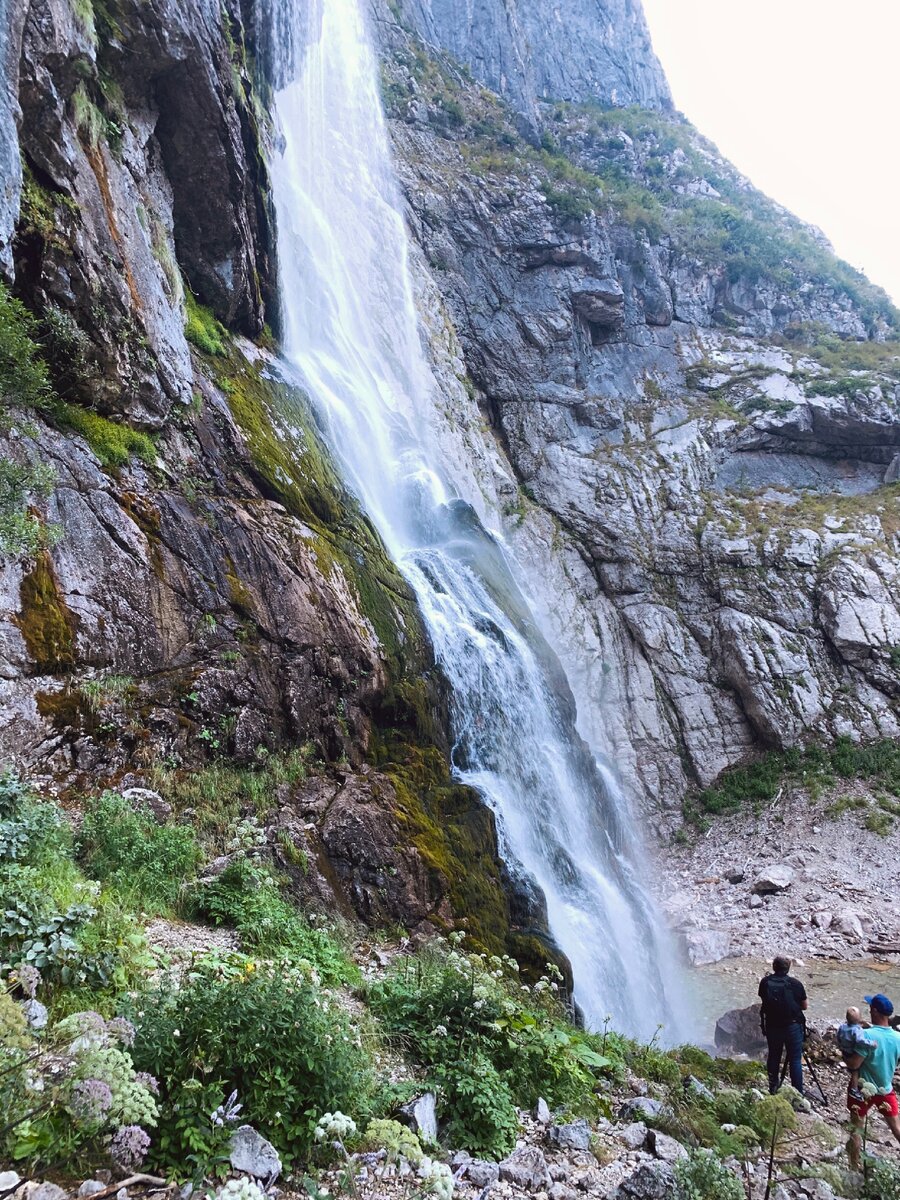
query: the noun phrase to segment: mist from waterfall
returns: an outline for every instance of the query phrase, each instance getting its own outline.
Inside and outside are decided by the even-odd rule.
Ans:
[[[277,216],[284,355],[311,395],[341,467],[417,596],[438,660],[450,683],[454,770],[461,781],[476,787],[496,815],[502,853],[512,876],[544,893],[552,936],[573,964],[576,999],[590,1024],[601,1024],[609,1013],[620,1030],[647,1037],[663,1023],[668,1041],[676,1039],[678,999],[669,949],[637,867],[640,843],[615,779],[576,734],[574,702],[559,661],[541,635],[518,580],[528,583],[500,538],[485,531],[459,481],[447,473],[436,384],[423,350],[411,282],[408,239],[379,92],[378,65],[369,40],[362,0],[260,0],[265,7],[267,68],[275,86],[276,149],[270,162]]]

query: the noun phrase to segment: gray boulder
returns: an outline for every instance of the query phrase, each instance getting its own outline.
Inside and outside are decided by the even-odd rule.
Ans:
[[[631,1150],[637,1150],[643,1147],[646,1139],[648,1130],[646,1125],[641,1120],[627,1125],[616,1133],[616,1138]]]
[[[48,1022],[48,1010],[43,1004],[34,998],[30,998],[22,1003],[22,1009],[28,1024],[31,1028],[37,1030],[45,1028]]]
[[[752,891],[757,894],[770,894],[780,892],[790,888],[794,880],[795,873],[793,867],[785,863],[770,866],[760,872],[753,884]]]
[[[21,1178],[16,1171],[9,1170],[0,1172],[0,1194],[4,1194],[18,1187],[21,1182]]]
[[[765,1048],[766,1043],[760,1028],[760,1018],[761,1006],[756,1004],[744,1008],[731,1010],[720,1017],[716,1024],[714,1039],[717,1048],[737,1053],[755,1054]]]
[[[277,1178],[282,1168],[281,1160],[274,1146],[250,1125],[242,1125],[234,1132],[231,1142],[229,1160],[234,1171],[271,1182]]]
[[[405,1105],[400,1110],[401,1120],[426,1143],[433,1143],[437,1141],[438,1129],[436,1110],[436,1096],[431,1092],[427,1092]]]
[[[544,1154],[540,1149],[530,1146],[524,1146],[516,1150],[499,1164],[499,1179],[521,1189],[533,1191],[544,1190],[550,1187],[551,1179]]]
[[[675,1172],[670,1164],[662,1162],[643,1163],[632,1175],[621,1183],[610,1195],[610,1200],[674,1200],[676,1193]]]
[[[683,933],[688,959],[692,965],[697,966],[712,964],[732,956],[734,952],[730,935],[725,930],[711,929],[689,929]]]
[[[37,1185],[33,1190],[28,1192],[28,1200],[68,1200],[69,1193],[56,1184],[48,1181],[44,1181]]]
[[[540,1123],[544,1125],[549,1125],[551,1120],[551,1115],[549,1107],[547,1103],[543,1098],[539,1098],[534,1111],[534,1118]]]
[[[572,1149],[586,1151],[590,1149],[590,1143],[591,1135],[589,1126],[584,1119],[579,1119],[574,1122],[552,1126],[548,1131],[548,1140],[555,1146],[562,1149]]]
[[[646,1140],[646,1147],[657,1159],[670,1163],[674,1163],[688,1155],[686,1148],[676,1139],[654,1129],[649,1129]]]
[[[143,809],[149,812],[157,823],[162,824],[171,816],[173,810],[171,805],[167,803],[159,793],[151,789],[136,786],[127,788],[122,791],[122,797],[135,809]]]
[[[619,1110],[619,1119],[628,1119],[639,1120],[645,1117],[654,1118],[660,1116],[664,1109],[662,1102],[651,1097],[643,1096],[637,1096],[627,1101]]]
[[[475,1159],[467,1164],[465,1174],[467,1178],[475,1187],[484,1188],[492,1185],[500,1179],[500,1167],[498,1163]]]

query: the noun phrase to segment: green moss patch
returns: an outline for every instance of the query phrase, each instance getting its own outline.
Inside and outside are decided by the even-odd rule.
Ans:
[[[28,653],[38,673],[50,674],[72,671],[77,661],[76,646],[77,619],[67,607],[55,576],[49,555],[44,551],[36,559],[31,569],[24,577],[20,586],[20,612],[14,619],[24,639]]]
[[[151,467],[156,462],[157,452],[152,438],[147,434],[122,423],[109,419],[94,411],[63,402],[54,407],[54,415],[59,424],[70,429],[83,436],[102,467],[108,470],[116,470],[127,465],[133,455]]]
[[[186,282],[183,289],[186,315],[185,334],[187,340],[203,353],[212,356],[226,356],[227,332],[211,311],[198,302],[191,291],[189,286]]]

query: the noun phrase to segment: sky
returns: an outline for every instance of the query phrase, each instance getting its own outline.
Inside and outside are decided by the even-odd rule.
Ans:
[[[655,47],[669,80],[676,105],[731,161],[763,191],[807,221],[820,226],[842,257],[863,271],[900,303],[900,0],[683,0],[642,0]]]

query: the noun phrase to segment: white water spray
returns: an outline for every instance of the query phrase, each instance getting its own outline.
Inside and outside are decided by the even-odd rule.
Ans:
[[[539,633],[503,546],[483,528],[459,487],[442,469],[437,386],[422,350],[410,279],[407,236],[379,94],[377,65],[368,38],[361,0],[268,0],[269,70],[276,87],[275,116],[283,141],[271,164],[277,218],[284,351],[318,406],[333,448],[359,497],[416,594],[439,661],[450,683],[455,771],[461,780],[476,787],[497,816],[502,852],[512,874],[545,897],[551,933],[573,965],[576,998],[591,1025],[611,1014],[618,1029],[649,1037],[661,1023],[672,1041],[675,1006],[666,946],[635,865],[636,847],[618,789],[576,733],[573,699],[558,661]]]

